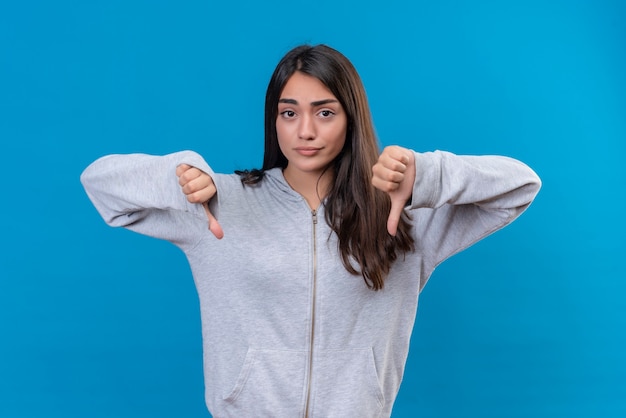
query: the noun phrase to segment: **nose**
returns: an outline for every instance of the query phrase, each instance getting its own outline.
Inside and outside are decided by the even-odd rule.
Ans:
[[[300,123],[298,127],[298,135],[299,139],[310,140],[314,139],[316,135],[315,127],[313,119],[310,115],[305,115],[300,118]]]

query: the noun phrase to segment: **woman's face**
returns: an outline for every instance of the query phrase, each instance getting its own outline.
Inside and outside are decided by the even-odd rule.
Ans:
[[[296,71],[288,80],[281,94],[278,105],[278,114],[276,122],[276,128],[279,146],[288,161],[285,175],[296,176],[310,175],[319,176],[328,165],[335,159],[342,149],[346,140],[347,124],[347,116],[338,100],[324,84],[316,78]]]

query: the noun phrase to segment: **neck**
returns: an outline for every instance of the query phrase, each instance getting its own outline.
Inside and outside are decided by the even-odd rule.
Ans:
[[[292,189],[301,194],[312,210],[316,210],[329,191],[334,174],[332,167],[320,172],[311,173],[295,172],[287,167],[282,171],[285,179]]]

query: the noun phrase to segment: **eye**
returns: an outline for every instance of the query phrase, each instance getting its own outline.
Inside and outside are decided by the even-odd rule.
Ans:
[[[294,118],[296,114],[295,113],[294,111],[290,110],[287,110],[280,112],[280,114],[283,118],[288,119]]]
[[[329,118],[336,114],[333,111],[326,109],[322,110],[318,113],[322,118]]]

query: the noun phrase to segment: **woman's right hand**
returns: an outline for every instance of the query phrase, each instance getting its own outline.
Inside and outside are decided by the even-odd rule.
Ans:
[[[217,190],[211,176],[195,167],[185,164],[181,164],[176,169],[176,174],[179,179],[179,184],[190,203],[197,203],[202,205],[207,215],[209,222],[209,229],[217,239],[223,238],[224,233],[217,220],[210,211],[208,203],[213,196],[217,193]]]

